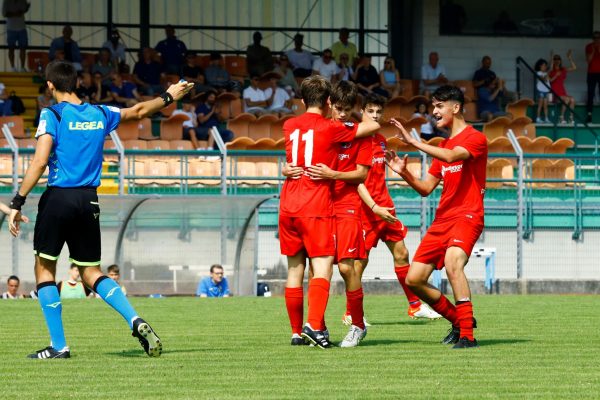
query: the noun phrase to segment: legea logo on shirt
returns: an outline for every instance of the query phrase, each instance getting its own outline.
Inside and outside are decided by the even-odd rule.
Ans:
[[[463,164],[458,164],[460,165],[455,165],[446,167],[442,167],[441,173],[444,177],[446,172],[454,173],[459,172],[462,170]]]
[[[102,121],[92,121],[90,122],[69,122],[69,130],[91,130],[104,129],[104,125]]]

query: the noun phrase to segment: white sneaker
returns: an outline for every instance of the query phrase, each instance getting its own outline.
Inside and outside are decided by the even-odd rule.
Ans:
[[[344,314],[343,318],[342,319],[342,323],[347,326],[351,326],[352,324],[352,318],[350,314]],[[363,321],[366,327],[368,327],[372,326],[371,324],[367,322],[366,317],[363,317]]]
[[[357,347],[361,340],[363,340],[367,333],[366,327],[364,330],[354,325],[351,325],[349,330],[347,334],[339,346],[342,347]]]
[[[544,123],[544,120],[542,118],[538,117],[536,119],[536,123]]]
[[[418,307],[414,308],[409,306],[408,314],[411,319],[429,319],[433,320],[442,318],[442,316],[435,311],[430,308],[427,304],[423,303]]]

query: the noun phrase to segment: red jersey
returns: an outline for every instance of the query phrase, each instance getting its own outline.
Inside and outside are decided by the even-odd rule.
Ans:
[[[600,49],[597,48],[592,58],[588,64],[588,73],[600,73]],[[591,54],[595,45],[596,44],[592,42],[592,43],[587,44],[585,50],[586,55]]]
[[[338,144],[337,171],[347,172],[356,170],[356,165],[365,165],[370,167],[372,162],[371,137],[367,138],[359,138],[352,141]],[[359,185],[339,180],[335,180],[333,198],[335,215],[339,216],[360,218],[361,200],[356,187]]]
[[[343,123],[338,121],[333,121],[315,113],[306,113],[301,116],[289,119],[283,124],[283,131],[285,139],[286,155],[287,162],[305,169],[312,165],[321,163],[334,168],[337,156],[337,143],[349,142],[354,139],[358,128],[357,124],[350,122]],[[280,198],[280,214],[295,217],[333,217],[332,187],[334,182],[330,180],[313,180],[306,174],[297,179],[285,179]]]
[[[376,204],[382,207],[394,207],[394,203],[389,193],[386,183],[386,167],[385,160],[386,138],[380,134],[376,133],[371,139],[372,158],[371,163],[371,167],[364,183],[366,188]],[[362,216],[369,220],[375,220],[379,219],[370,208],[371,205],[367,205],[363,201],[362,206]]]
[[[471,126],[467,127],[455,137],[441,141],[440,148],[452,149],[459,146],[465,148],[470,154],[469,159],[448,163],[434,159],[429,170],[430,174],[444,181],[440,202],[436,212],[436,219],[447,219],[465,215],[471,218],[475,217],[483,221],[484,213],[483,200],[485,192],[487,157],[488,152],[486,136]]]

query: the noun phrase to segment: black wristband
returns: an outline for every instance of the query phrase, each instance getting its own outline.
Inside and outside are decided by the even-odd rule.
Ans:
[[[25,196],[21,196],[17,191],[17,193],[11,201],[10,204],[10,208],[13,209],[18,210],[20,211],[22,206],[25,204],[26,198]]]
[[[166,92],[165,92],[160,95],[161,99],[162,98],[165,107],[169,105],[174,101],[173,97],[170,93]]]

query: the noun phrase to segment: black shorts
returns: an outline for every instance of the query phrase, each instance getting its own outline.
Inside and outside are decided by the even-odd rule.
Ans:
[[[34,251],[36,255],[49,260],[57,260],[64,244],[66,242],[69,249],[70,261],[80,266],[95,266],[100,265],[101,253],[101,240],[99,219],[100,215],[100,210],[96,188],[66,188],[48,187],[41,197],[38,206],[38,213],[34,231]]]
[[[205,127],[194,127],[192,128],[188,127],[183,127],[183,135],[182,135],[184,140],[190,140],[190,136],[189,132],[190,130],[194,131],[196,139],[199,140],[203,141],[207,141],[209,136],[209,128]]]

